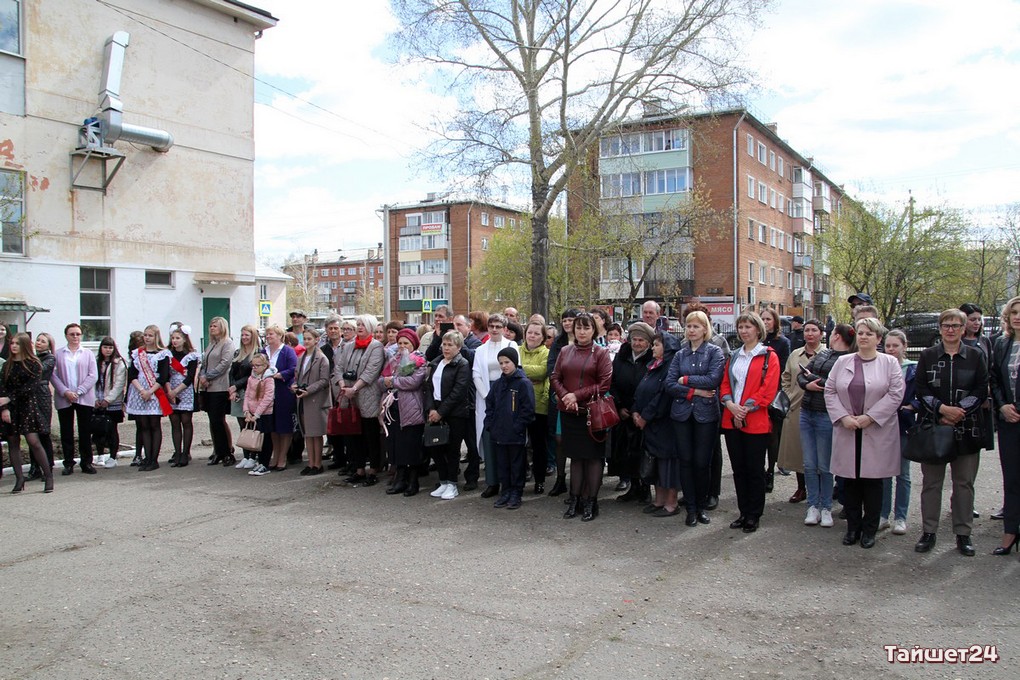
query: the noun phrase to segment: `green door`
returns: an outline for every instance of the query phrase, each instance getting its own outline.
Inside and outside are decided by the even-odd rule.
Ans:
[[[230,302],[229,298],[219,298],[205,297],[203,300],[203,350],[209,343],[209,334],[208,330],[211,320],[215,317],[222,317],[227,320],[228,327],[230,323]]]

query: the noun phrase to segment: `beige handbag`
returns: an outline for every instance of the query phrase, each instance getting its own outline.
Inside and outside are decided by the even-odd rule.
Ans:
[[[241,431],[237,440],[237,446],[247,451],[261,452],[264,439],[264,434],[256,429],[254,423],[248,423]]]

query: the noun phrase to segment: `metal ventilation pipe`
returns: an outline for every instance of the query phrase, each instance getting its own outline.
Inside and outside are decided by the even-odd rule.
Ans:
[[[119,140],[144,144],[160,152],[167,152],[174,144],[173,135],[167,131],[123,123],[123,107],[120,97],[120,87],[127,47],[129,43],[129,34],[124,31],[118,31],[106,41],[104,53],[104,68],[99,96],[100,120],[102,135],[104,143],[112,143]]]

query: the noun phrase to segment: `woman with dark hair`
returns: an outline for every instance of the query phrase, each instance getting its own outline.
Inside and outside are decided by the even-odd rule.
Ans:
[[[117,349],[114,338],[107,336],[101,340],[97,356],[98,381],[96,388],[96,402],[94,414],[94,422],[105,417],[106,421],[101,427],[93,426],[93,438],[98,462],[111,469],[117,465],[117,456],[119,449],[119,438],[118,425],[124,421],[124,410],[125,392],[127,381],[127,365]],[[104,446],[109,452],[108,457],[103,459]]]
[[[6,361],[9,357],[10,348],[9,333],[7,326],[4,324],[0,324],[0,360]]]
[[[778,359],[781,372],[785,370],[791,350],[790,340],[781,333],[781,326],[778,312],[771,308],[767,308],[762,311],[761,316],[766,328],[766,335],[762,342],[775,351]],[[771,429],[768,446],[767,455],[768,462],[765,480],[765,487],[766,493],[772,493],[774,486],[774,472],[778,457],[784,419],[770,415],[771,422]]]
[[[135,330],[130,333],[127,345],[126,360],[129,370],[133,362],[134,353],[140,348],[144,346],[144,339],[143,332],[139,330]],[[144,461],[144,446],[141,435],[141,431],[136,422],[134,447],[135,453],[132,461],[130,467],[139,467]],[[127,408],[127,399],[125,395],[125,410],[127,421],[136,421],[135,416]]]
[[[47,384],[39,386],[40,391],[48,399],[52,400],[52,393],[50,387],[50,379],[55,368],[56,360],[54,353],[56,346],[52,336],[48,333],[42,332],[35,337],[35,353],[42,365],[42,379]],[[54,453],[51,432],[44,433],[40,432],[39,436],[41,444],[45,450],[50,467],[54,466]],[[42,471],[35,462],[34,458],[30,457],[30,469],[28,480],[42,479]]]
[[[819,351],[797,378],[799,385],[804,391],[799,422],[808,508],[804,523],[808,526],[819,525],[830,529],[834,524],[832,513],[833,476],[830,471],[833,429],[824,396],[825,385],[837,359],[855,349],[855,331],[848,324],[836,325],[830,335],[829,348]]]
[[[191,328],[178,322],[171,326],[170,339],[170,368],[169,381],[164,388],[174,411],[169,416],[174,454],[170,462],[170,467],[183,467],[189,465],[191,458],[191,449],[194,431],[192,419],[195,408],[195,379],[201,356],[195,350],[190,337]]]
[[[1014,548],[1020,550],[1020,411],[1017,407],[1020,402],[1016,389],[1020,359],[1020,296],[1008,300],[1002,309],[1003,334],[996,339],[992,355],[990,379],[995,408],[998,414],[998,444],[1004,491],[1003,522],[1003,536],[1000,546],[994,549],[993,555],[1009,555]]]
[[[598,514],[597,496],[601,485],[606,448],[605,440],[599,441],[592,437],[587,424],[587,404],[593,398],[608,393],[611,384],[612,367],[607,350],[594,344],[595,324],[590,314],[582,311],[573,321],[574,344],[563,347],[558,356],[551,378],[552,388],[556,395],[561,424],[563,448],[570,452],[571,463],[570,496],[564,518],[574,518],[580,508],[583,521],[592,521]]]
[[[514,321],[507,320],[503,330],[503,334],[505,338],[511,341],[514,345],[519,346],[523,344],[525,332],[524,328],[518,323]]]
[[[34,354],[30,337],[25,333],[18,333],[9,342],[9,357],[0,371],[0,427],[7,438],[12,466],[17,482],[10,493],[18,493],[23,490],[25,482],[20,445],[20,441],[23,436],[30,447],[31,456],[42,471],[45,482],[44,491],[48,493],[53,491],[53,472],[39,438],[40,432],[49,432],[52,415],[52,404],[47,386],[42,381],[42,365]],[[46,386],[45,393],[39,386]]]
[[[547,449],[550,462],[555,461],[556,478],[553,487],[549,492],[548,496],[559,496],[567,491],[566,478],[566,456],[560,445],[559,411],[556,402],[556,394],[550,383]],[[573,322],[580,312],[578,308],[568,308],[561,316],[561,330],[556,336],[549,347],[549,353],[547,363],[547,372],[550,378],[554,369],[560,352],[574,342],[573,335]]]
[[[135,416],[136,427],[140,430],[142,445],[145,456],[138,471],[151,471],[159,468],[158,460],[162,439],[161,418],[172,410],[163,388],[169,381],[169,353],[163,345],[159,326],[149,325],[144,329],[142,346],[135,350],[128,373],[128,385],[126,407],[128,413]]]
[[[947,309],[938,316],[942,342],[921,351],[914,385],[923,412],[954,428],[956,457],[948,463],[952,473],[952,489],[951,504],[953,525],[958,552],[966,556],[973,556],[975,552],[971,539],[973,520],[974,486],[979,464],[979,452],[984,442],[982,409],[988,394],[988,362],[982,351],[963,343],[962,339],[967,318],[959,309]],[[921,513],[923,522],[923,532],[914,549],[918,552],[928,552],[934,547],[941,514],[942,491],[947,463],[922,463]]]
[[[720,396],[725,409],[722,415],[722,426],[731,463],[739,511],[739,517],[730,524],[730,528],[749,533],[757,531],[765,503],[765,460],[771,427],[768,409],[778,390],[781,370],[776,352],[763,343],[766,338],[766,324],[755,312],[745,312],[736,319],[737,332],[743,346],[732,354],[721,383]]]
[[[601,346],[607,346],[608,343],[607,334],[612,321],[608,313],[603,308],[595,307],[590,312],[596,324],[595,343]]]
[[[981,349],[990,369],[990,363],[992,355],[992,342],[984,333],[984,319],[982,309],[973,303],[965,303],[958,308],[965,314],[967,319],[962,340],[964,344]],[[982,448],[990,451],[995,448],[995,419],[992,413],[992,399],[990,394],[983,404],[980,414],[982,421],[982,429],[984,436]]]
[[[389,461],[396,471],[392,483],[385,492],[390,495],[402,494],[407,497],[415,496],[419,490],[419,466],[422,461],[422,444],[425,420],[423,387],[427,371],[427,364],[423,355],[419,352],[420,340],[416,332],[409,328],[403,328],[398,332],[396,343],[397,351],[382,370],[380,381],[383,392],[383,416],[388,423],[386,441]]]
[[[779,447],[778,464],[781,469],[795,472],[797,481],[797,489],[789,499],[789,503],[798,503],[806,499],[807,495],[805,481],[803,455],[799,423],[804,392],[798,381],[798,377],[806,368],[815,355],[820,351],[823,332],[821,322],[816,319],[811,319],[802,325],[803,344],[791,352],[786,367],[781,376],[781,388],[790,400],[790,408],[786,419],[791,425],[784,428]]]

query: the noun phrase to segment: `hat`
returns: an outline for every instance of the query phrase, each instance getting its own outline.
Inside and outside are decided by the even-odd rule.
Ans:
[[[804,319],[801,315],[796,315],[791,318],[791,323],[799,323],[803,324],[804,323]]]
[[[410,341],[414,349],[417,350],[420,344],[420,339],[418,336],[416,331],[410,328],[402,328],[397,335],[397,341],[401,338],[405,338]]]
[[[642,321],[638,321],[630,325],[628,329],[628,337],[632,337],[636,334],[645,336],[648,342],[652,341],[656,333],[656,331],[648,324]]]
[[[874,303],[871,296],[865,293],[856,293],[847,298],[848,303],[853,304],[855,299],[860,301],[860,303],[870,305]]]
[[[520,366],[519,357],[517,349],[511,345],[497,352],[497,358],[505,357],[512,361],[515,366]]]
[[[307,318],[308,318],[306,312],[302,309],[297,309],[290,312],[289,316],[293,317],[294,316],[301,316]]]

